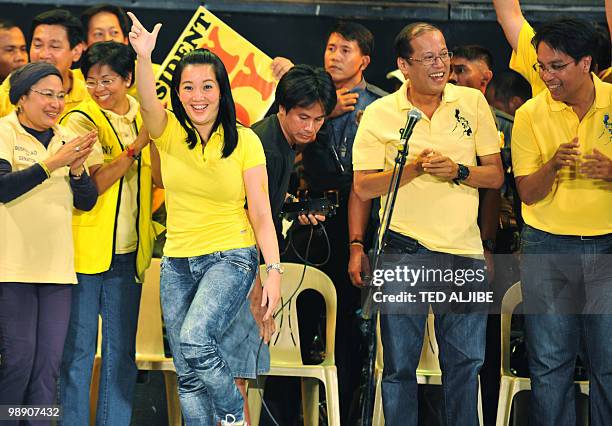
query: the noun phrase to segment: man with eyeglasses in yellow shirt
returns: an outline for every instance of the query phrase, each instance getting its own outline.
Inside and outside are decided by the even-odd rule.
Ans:
[[[515,116],[512,139],[512,157],[517,186],[523,205],[522,213],[525,224],[521,235],[521,279],[529,364],[531,380],[530,424],[538,426],[576,425],[574,369],[582,338],[585,346],[589,377],[590,424],[594,426],[609,425],[612,417],[612,346],[609,339],[612,326],[612,261],[612,124],[612,85],[601,81],[593,72],[598,33],[589,23],[575,19],[565,19],[543,24],[536,33],[532,43],[537,52],[537,70],[547,89],[518,109]]]
[[[71,70],[72,64],[80,59],[83,48],[83,33],[78,19],[65,9],[55,9],[38,14],[32,21],[30,37],[31,41],[30,52],[30,62],[45,62],[54,65],[62,75],[63,83],[63,90],[65,104],[63,112],[64,114],[75,107],[79,103],[89,97],[82,78]],[[0,87],[0,116],[8,115],[14,108],[9,99],[10,83],[8,77]]]
[[[524,17],[521,8],[519,0],[493,0],[498,21],[502,28],[508,42],[513,50],[509,65],[511,69],[518,72],[529,81],[532,87],[532,93],[535,97],[539,92],[546,89],[546,85],[542,81],[535,67],[537,59],[536,52],[531,42],[535,34],[534,29]],[[602,80],[611,82],[612,76],[610,35],[599,29],[597,38],[595,42],[597,47],[593,55],[594,71]],[[611,0],[606,0],[606,10],[612,9]],[[608,18],[612,17],[612,12],[608,12]],[[612,25],[612,21],[607,24]]]
[[[442,294],[486,287],[482,243],[477,223],[478,203],[478,188],[498,188],[504,183],[498,136],[493,117],[483,94],[476,89],[448,84],[452,52],[448,51],[444,37],[438,28],[426,23],[414,23],[405,27],[396,38],[397,65],[408,81],[396,92],[375,101],[366,109],[358,129],[353,150],[354,186],[357,196],[364,200],[382,196],[381,205],[385,204],[398,144],[409,112],[416,108],[422,112],[422,118],[416,125],[410,141],[410,151],[401,180],[390,225],[390,234],[378,272],[384,271],[385,276],[399,268],[435,273],[436,268],[454,271],[462,270],[480,278],[457,289],[458,283],[443,282],[434,276],[430,282],[422,279],[397,284],[389,281],[382,283],[381,295],[388,296],[388,303],[381,303],[380,327],[385,362],[382,383],[382,398],[386,426],[417,426],[418,392],[416,370],[420,357],[429,303],[421,303],[420,292],[438,288]],[[440,363],[443,369],[444,415],[455,426],[478,424],[478,374],[484,358],[487,307],[459,306],[432,303],[436,319],[436,335],[440,348]],[[417,302],[395,303],[390,298],[408,293],[419,298]]]

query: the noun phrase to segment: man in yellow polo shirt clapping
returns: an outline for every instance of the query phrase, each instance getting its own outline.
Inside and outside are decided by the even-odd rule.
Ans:
[[[512,157],[517,186],[523,205],[522,211],[525,224],[522,235],[521,284],[526,317],[525,321],[532,392],[530,413],[532,425],[576,425],[574,377],[575,363],[581,337],[585,342],[590,384],[590,424],[594,426],[610,424],[612,414],[612,350],[610,331],[612,327],[612,174],[612,84],[602,83],[593,72],[597,32],[589,23],[574,19],[565,19],[544,24],[536,33],[532,42],[537,52],[536,68],[547,89],[517,110],[512,134]]]
[[[386,426],[417,426],[418,390],[416,376],[429,304],[437,298],[466,296],[471,290],[487,288],[482,243],[477,222],[479,196],[477,188],[498,188],[504,183],[498,136],[494,120],[484,95],[476,89],[448,84],[451,54],[439,29],[427,23],[414,23],[405,27],[396,38],[397,64],[408,81],[396,92],[373,102],[365,111],[356,135],[353,151],[355,193],[363,200],[382,196],[381,205],[385,203],[401,133],[409,112],[416,108],[423,113],[409,141],[409,155],[402,177],[390,225],[390,235],[380,269],[374,271],[374,278],[380,279],[380,271],[385,276],[381,291],[374,294],[374,302],[381,303],[380,325],[384,357],[382,396]],[[484,360],[487,307],[480,306],[478,310],[465,309],[460,303],[432,303],[436,318],[436,337],[440,347],[440,363],[444,371],[445,416],[455,426],[478,424],[478,373]],[[460,280],[460,272],[471,280]]]

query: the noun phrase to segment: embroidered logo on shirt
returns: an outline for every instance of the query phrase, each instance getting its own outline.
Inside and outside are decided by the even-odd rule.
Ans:
[[[472,135],[472,130],[470,126],[469,122],[465,117],[461,116],[459,109],[455,109],[455,119],[457,123],[456,124],[452,132],[454,132],[460,124],[463,130],[463,135],[470,136]]]
[[[603,118],[603,124],[604,128],[602,132],[599,137],[600,138],[605,135],[606,131],[608,134],[608,141],[606,145],[612,142],[612,121],[611,123],[609,114],[605,114]]]

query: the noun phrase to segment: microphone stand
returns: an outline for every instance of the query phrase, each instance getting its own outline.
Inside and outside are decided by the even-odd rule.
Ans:
[[[394,166],[380,224],[372,251],[370,264],[372,273],[379,267],[380,260],[387,243],[391,219],[397,197],[401,179],[409,150],[408,140],[411,136],[415,126],[421,117],[420,111],[414,109],[409,112],[406,124],[402,131]],[[378,306],[373,302],[373,287],[370,282],[368,286],[368,293],[362,309],[363,315],[367,322],[367,338],[368,352],[367,379],[365,391],[362,401],[361,414],[362,426],[372,426],[373,408],[375,393],[375,371],[376,355]]]

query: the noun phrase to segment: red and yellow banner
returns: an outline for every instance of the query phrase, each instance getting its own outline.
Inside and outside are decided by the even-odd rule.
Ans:
[[[273,102],[276,83],[271,70],[272,59],[266,55],[206,9],[200,6],[175,44],[159,70],[157,77],[157,94],[161,101],[166,101],[170,106],[170,84],[173,72],[183,55],[197,48],[207,48],[216,54],[223,62],[227,70],[236,107],[237,118],[243,125],[249,126],[262,118]]]

